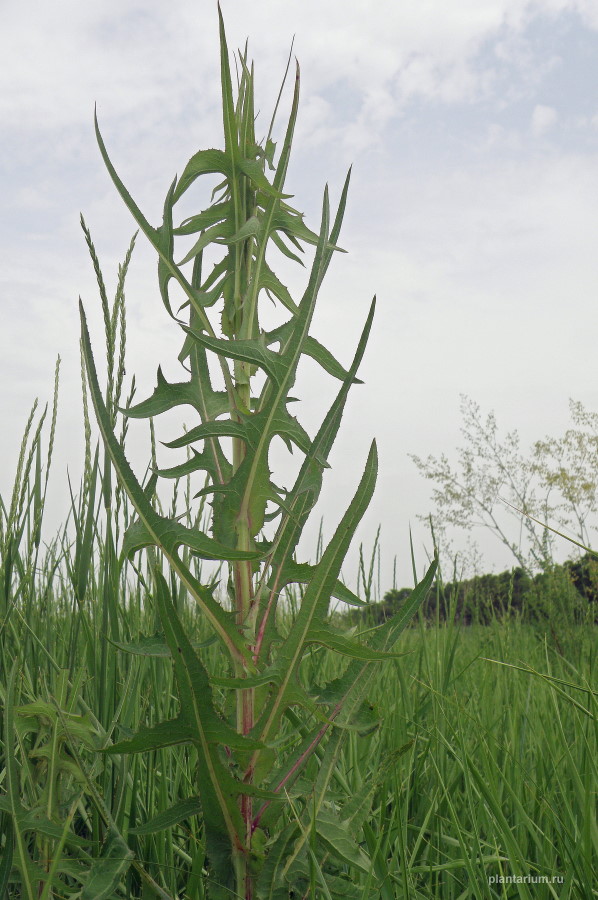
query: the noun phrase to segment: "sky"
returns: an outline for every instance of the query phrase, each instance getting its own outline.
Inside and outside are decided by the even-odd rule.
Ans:
[[[347,169],[353,165],[349,202],[338,253],[323,286],[312,332],[345,362],[350,360],[373,294],[379,302],[359,385],[351,396],[321,498],[325,537],[329,537],[356,488],[372,437],[378,440],[380,471],[377,492],[357,535],[367,553],[381,524],[381,590],[390,588],[395,555],[400,584],[410,584],[409,527],[414,533],[417,562],[423,566],[431,541],[418,517],[432,512],[431,487],[418,473],[408,454],[454,457],[461,440],[460,397],[465,394],[496,415],[500,429],[519,431],[523,446],[568,427],[570,397],[598,411],[598,374],[596,360],[598,260],[598,5],[592,0],[421,0],[369,3],[346,0],[256,0],[221,0],[231,53],[246,42],[256,65],[257,131],[266,131],[291,46],[301,65],[301,104],[287,186],[308,224],[317,229],[324,184],[337,201]],[[49,525],[63,521],[68,510],[67,471],[79,481],[83,446],[77,302],[83,298],[99,356],[103,339],[97,291],[78,218],[84,212],[111,291],[135,225],[104,169],[93,131],[94,103],[108,152],[130,192],[149,220],[158,224],[167,187],[196,150],[222,146],[216,2],[201,0],[72,2],[5,4],[0,47],[0,323],[0,492],[10,490],[23,429],[33,400],[50,401],[56,355],[62,360],[58,429],[50,494]],[[152,393],[158,364],[174,377],[180,340],[159,299],[152,250],[138,239],[125,294],[129,316],[127,379],[135,372],[139,399]],[[323,376],[307,368],[299,414],[313,433],[325,399]],[[481,533],[477,536],[488,568],[513,564],[499,543]],[[130,456],[141,474],[147,461],[146,432],[132,435]],[[283,270],[291,292],[300,296],[307,274],[298,267]],[[314,545],[318,513],[306,537],[306,556]],[[355,583],[355,551],[345,568],[348,583]],[[167,423],[160,440],[174,437]]]

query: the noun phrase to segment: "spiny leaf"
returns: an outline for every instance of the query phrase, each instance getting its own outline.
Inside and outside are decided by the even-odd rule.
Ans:
[[[318,643],[336,652],[356,659],[381,661],[401,657],[403,654],[378,650],[351,639],[336,631],[327,625],[322,625],[318,628],[312,628],[309,633],[309,643]]]
[[[357,868],[367,873],[371,867],[371,863],[352,835],[347,824],[342,822],[331,810],[327,809],[320,812],[315,822],[315,830],[321,844],[331,852],[333,856],[341,862]]]
[[[91,395],[103,440],[120,482],[133,504],[142,523],[155,544],[160,547],[173,569],[204,611],[219,637],[233,656],[244,660],[252,667],[250,655],[241,635],[232,625],[221,606],[215,601],[210,592],[201,586],[176,554],[177,535],[153,509],[143,489],[135,477],[121,447],[112,430],[109,416],[105,407],[94,363],[84,310],[81,303],[80,308],[82,332],[82,345]]]
[[[321,365],[330,375],[343,381],[347,378],[347,370],[342,367],[330,352],[321,343],[311,336],[307,336],[304,346],[303,352]],[[272,343],[285,341],[292,327],[292,320],[289,321],[266,334],[266,342],[269,346]],[[361,384],[363,383],[360,379],[354,378],[353,384]]]
[[[23,897],[27,900],[34,900],[35,894],[33,884],[33,864],[24,839],[22,822],[26,812],[20,801],[20,790],[14,744],[15,729],[14,724],[14,707],[18,669],[18,660],[14,661],[7,685],[4,721],[5,726],[4,743],[6,758],[6,780],[7,802],[12,819],[16,852],[15,862],[21,872]]]
[[[286,561],[284,568],[279,578],[279,586],[284,587],[293,583],[301,583],[305,584],[309,583],[315,572],[315,566],[307,563],[297,563],[291,559]],[[353,606],[363,606],[368,605],[341,582],[337,580],[333,591],[332,596],[341,601]]]
[[[202,174],[223,174],[227,179],[231,177],[233,172],[229,157],[226,152],[218,149],[209,149],[196,152],[188,162],[178,182],[173,199],[175,204],[194,181]]]
[[[175,719],[158,723],[152,727],[142,726],[133,737],[123,740],[104,748],[102,752],[109,754],[134,753],[140,753],[189,742],[193,739],[194,733],[189,723],[182,715]]]
[[[174,229],[175,236],[192,234],[201,231],[214,224],[230,217],[231,207],[229,200],[211,205],[210,207],[198,214],[190,217],[184,220],[179,227]]]
[[[182,713],[188,723],[198,755],[200,770],[204,773],[199,785],[208,851],[216,874],[224,885],[229,881],[232,848],[243,846],[243,824],[235,798],[239,788],[218,757],[218,744],[241,745],[249,743],[243,737],[232,730],[217,714],[213,706],[212,693],[207,673],[192,647],[169,597],[166,582],[157,568],[154,572],[158,610],[167,642],[171,650]],[[223,851],[224,846],[228,848],[225,856]]]
[[[329,601],[337,581],[341,566],[356,528],[369,504],[374,489],[377,472],[377,456],[375,444],[372,444],[360,483],[353,499],[322,556],[311,581],[304,595],[301,606],[287,638],[278,653],[276,661],[271,668],[278,678],[276,688],[261,717],[257,730],[262,741],[267,741],[276,728],[287,703],[287,693],[295,678],[305,647],[312,633],[318,634],[328,610]]]
[[[327,459],[337,434],[347,396],[364,353],[372,324],[375,306],[374,298],[352,363],[346,378],[314,438],[287,500],[287,504],[291,512],[282,519],[273,542],[274,550],[268,587],[268,591],[264,591],[260,612],[265,621],[262,627],[264,633],[262,645],[263,652],[267,653],[271,642],[276,636],[274,625],[276,604],[283,578],[282,573],[292,558],[307,517],[317,500],[321,489],[323,465]]]
[[[174,552],[183,545],[189,548],[193,554],[203,559],[218,560],[254,560],[259,558],[260,554],[255,551],[240,551],[220,543],[194,528],[189,528],[174,520],[163,517],[159,517],[153,522],[151,530],[143,520],[137,520],[130,525],[123,538],[122,551],[123,556],[131,557],[132,554],[145,547],[155,545],[159,547],[167,546]]]
[[[5,836],[5,842],[4,851],[0,863],[0,896],[8,896],[8,886],[10,874],[12,866],[14,847],[14,827],[10,819],[6,818],[3,829]],[[2,797],[0,794],[0,801]]]
[[[230,340],[212,337],[189,328],[185,327],[201,345],[221,356],[250,363],[263,369],[278,384],[284,376],[284,367],[279,355],[266,347],[264,342],[260,340]]]
[[[175,479],[179,479],[195,472],[202,470],[208,473],[212,479],[216,482],[218,481],[218,475],[212,454],[208,453],[200,453],[191,447],[192,457],[185,462],[173,467],[156,469],[155,474],[163,478]]]
[[[157,231],[159,244],[162,252],[158,262],[158,281],[161,296],[166,309],[170,316],[174,318],[168,294],[168,283],[174,275],[171,262],[173,257],[174,242],[172,214],[173,195],[176,185],[176,177],[170,187],[165,199],[163,215],[163,223]]]
[[[191,429],[179,438],[168,442],[164,442],[164,446],[174,449],[181,448],[197,441],[204,440],[209,437],[235,437],[244,439],[246,434],[246,428],[242,423],[228,419],[226,420],[211,421]]]
[[[202,233],[200,237],[193,246],[178,264],[180,266],[184,265],[195,257],[206,247],[211,243],[228,243],[234,239],[231,235],[231,223],[226,221],[215,224]]]
[[[287,310],[296,315],[298,309],[289,292],[288,289],[268,266],[264,261],[261,267],[258,281],[259,289],[264,289],[272,294],[280,300]]]

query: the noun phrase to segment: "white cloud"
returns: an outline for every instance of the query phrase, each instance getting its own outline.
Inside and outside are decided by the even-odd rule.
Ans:
[[[531,132],[536,137],[541,137],[554,127],[558,119],[558,113],[553,107],[545,105],[539,104],[534,107],[531,118]]]
[[[365,365],[367,384],[354,393],[333,477],[351,481],[357,442],[378,432],[383,466],[374,514],[407,546],[406,519],[426,510],[427,485],[419,483],[405,452],[448,452],[458,435],[458,394],[463,391],[502,411],[510,427],[528,420],[532,438],[550,431],[560,396],[565,417],[569,393],[584,398],[591,374],[594,297],[598,274],[591,237],[598,225],[591,201],[597,189],[594,157],[557,151],[548,160],[530,134],[550,136],[557,108],[536,90],[560,59],[529,39],[527,29],[536,16],[558,28],[558,14],[576,10],[588,27],[598,27],[592,3],[557,0],[434,0],[389,4],[377,15],[370,2],[288,0],[281,16],[279,0],[222,0],[231,51],[249,35],[263,122],[276,96],[292,33],[302,68],[302,98],[293,175],[298,208],[331,173],[342,180],[346,162],[357,159],[343,243],[351,255],[337,257],[324,288],[316,332],[345,361],[372,292],[380,293],[378,316]],[[47,400],[56,352],[63,354],[65,379],[56,481],[60,482],[71,447],[79,445],[78,351],[75,313],[77,294],[82,293],[101,354],[101,319],[94,307],[96,291],[78,225],[78,211],[83,208],[109,277],[113,277],[134,226],[103,170],[91,126],[92,103],[97,99],[102,132],[118,170],[150,221],[158,223],[168,181],[196,148],[220,142],[216,4],[182,0],[168,7],[157,0],[59,0],[9,4],[3,15],[0,121],[5,165],[1,303],[0,403],[15,445],[0,448],[0,471],[17,445],[22,408],[37,395]],[[127,300],[132,321],[130,371],[139,373],[140,395],[152,388],[156,362],[163,355],[165,320],[155,283],[155,261],[140,239],[132,266]],[[432,116],[481,101],[480,145],[471,149],[457,115],[449,126],[455,149],[448,163],[440,142],[418,138],[409,110]],[[532,120],[506,121],[500,114],[524,98]],[[411,156],[394,151],[408,138]]]

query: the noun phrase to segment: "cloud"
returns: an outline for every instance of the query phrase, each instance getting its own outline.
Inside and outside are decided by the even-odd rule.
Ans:
[[[468,102],[486,96],[495,76],[496,58],[487,50],[496,44],[498,54],[527,79],[542,69],[543,60],[521,58],[521,36],[537,17],[575,12],[588,27],[598,27],[592,4],[576,0],[463,0],[453,3],[392,4],[379,16],[362,0],[347,6],[344,0],[288,0],[283,17],[275,0],[262,0],[249,8],[239,0],[222,3],[231,49],[243,44],[249,34],[251,53],[260,59],[259,81],[269,101],[274,98],[293,32],[309,95],[325,95],[334,83],[344,82],[357,97],[364,129],[385,123],[413,98],[449,103]],[[163,127],[199,108],[215,120],[218,100],[216,32],[216,4],[205,4],[201,13],[195,0],[180,0],[175,12],[155,0],[142,4],[132,0],[105,0],[82,4],[76,0],[59,0],[55,3],[34,0],[27,4],[13,4],[5,11],[0,102],[0,119],[3,129],[24,134],[42,130],[57,132],[89,121],[92,103],[97,100],[102,114],[126,129],[131,116],[142,118],[151,127]]]
[[[595,4],[562,0],[437,0],[385,5],[383,15],[361,0],[286,0],[283,16],[275,0],[222,0],[231,51],[249,36],[264,131],[277,94],[293,32],[302,70],[302,99],[290,182],[310,226],[317,222],[320,184],[332,173],[335,196],[347,162],[356,161],[342,244],[351,254],[335,259],[324,287],[315,332],[345,363],[373,291],[379,292],[378,315],[364,370],[367,386],[356,391],[345,424],[348,441],[338,452],[335,477],[351,481],[357,442],[378,432],[383,466],[375,514],[408,542],[406,518],[427,510],[420,502],[428,487],[419,485],[405,454],[451,451],[460,392],[474,392],[486,406],[521,411],[541,434],[550,431],[556,403],[588,384],[587,360],[592,358],[593,287],[598,277],[591,235],[595,233],[595,154],[546,145],[564,129],[566,100],[541,89],[560,62],[559,15],[574,16],[576,28],[598,28]],[[131,193],[152,223],[159,224],[168,183],[195,149],[221,143],[216,4],[184,0],[168,7],[156,0],[33,1],[8,5],[3,17],[0,118],[4,211],[0,297],[3,320],[0,377],[3,418],[16,446],[23,408],[37,395],[48,400],[56,352],[63,356],[64,386],[55,479],[62,490],[64,465],[80,438],[79,368],[76,299],[82,293],[99,356],[102,348],[102,325],[93,275],[78,226],[78,212],[83,208],[111,285],[134,226],[103,169],[92,130],[93,103],[97,100],[101,127],[111,156]],[[140,237],[129,275],[130,373],[137,371],[141,397],[151,391],[158,361],[176,357],[178,334],[170,335],[155,282],[155,259]],[[0,448],[0,471],[5,472],[10,446]],[[288,282],[296,294],[305,273]]]
[[[536,137],[541,137],[553,128],[558,119],[558,113],[553,107],[539,104],[534,107],[531,119],[531,132]]]

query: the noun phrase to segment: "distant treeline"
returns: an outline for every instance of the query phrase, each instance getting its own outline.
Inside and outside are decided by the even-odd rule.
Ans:
[[[435,586],[423,606],[423,614],[429,621],[444,621],[452,617],[464,624],[488,624],[496,619],[517,618],[530,623],[564,618],[573,623],[593,621],[598,623],[598,560],[588,554],[577,560],[571,560],[555,565],[532,577],[520,567],[497,574],[485,574],[461,581]],[[350,617],[353,622],[361,621],[364,617],[373,622],[383,622],[397,611],[411,592],[410,588],[388,590],[382,602],[369,604],[367,609],[351,610]]]

